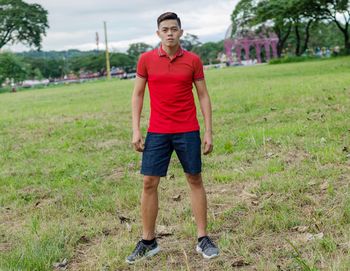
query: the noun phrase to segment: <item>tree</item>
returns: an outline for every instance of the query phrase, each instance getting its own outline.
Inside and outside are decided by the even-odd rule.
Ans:
[[[291,0],[285,5],[286,10],[286,14],[292,20],[295,33],[296,42],[295,51],[295,55],[300,56],[308,49],[308,45],[310,37],[310,29],[313,23],[314,23],[320,19],[320,15],[318,9],[316,1],[312,0]]]
[[[309,43],[311,48],[320,47],[329,47],[327,48],[334,47],[342,43],[343,42],[343,38],[339,33],[338,27],[333,23],[331,22],[327,22],[319,21],[312,25],[310,32],[310,39]]]
[[[18,42],[41,49],[42,35],[46,35],[46,29],[49,27],[47,17],[48,12],[38,4],[30,4],[26,3],[21,0],[0,0],[0,49],[7,44],[13,44]]]
[[[277,52],[279,56],[281,55],[284,45],[288,38],[292,30],[293,22],[289,16],[286,6],[286,1],[280,0],[262,0],[258,1],[252,0],[241,0],[236,6],[231,16],[232,24],[232,35],[240,35],[244,36],[246,32],[251,32],[254,27],[258,32],[260,28],[265,30],[272,29],[279,39],[277,46]]]
[[[240,32],[244,31],[248,28],[249,30],[254,24],[253,22],[256,16],[256,12],[254,4],[252,0],[242,0],[237,3],[237,4],[231,15],[232,27],[232,35],[236,34],[240,34]]]
[[[199,40],[197,35],[189,34],[191,33],[186,33],[186,34],[180,41],[181,47],[188,51],[192,51],[194,47],[200,46],[201,42]]]
[[[92,72],[99,72],[105,68],[105,53],[102,51],[97,54],[92,53],[88,55],[75,57],[70,60],[70,66],[73,71],[77,73],[81,70]]]
[[[129,68],[133,66],[134,66],[134,62],[132,58],[128,55],[124,53],[112,53],[110,56],[110,64],[115,67],[125,68]]]
[[[60,58],[51,59],[44,58],[46,57],[36,58],[27,56],[23,58],[24,62],[28,64],[29,65],[28,70],[28,78],[34,79],[51,78],[59,78],[64,76],[68,71],[65,64],[66,64],[64,59]]]
[[[217,58],[219,53],[223,51],[223,41],[218,41],[220,42],[210,42],[204,43],[199,46],[197,46],[193,48],[193,52],[194,52],[199,55],[204,64],[212,64],[218,62]]]
[[[136,63],[137,60],[140,54],[141,54],[152,49],[153,48],[152,46],[142,42],[138,43],[136,43],[130,44],[128,50],[127,49],[127,54],[133,58],[135,63]]]
[[[81,70],[92,72],[100,72],[104,71],[105,67],[105,53],[102,51],[97,54],[93,53],[83,56],[78,56],[73,58],[69,61],[69,65],[74,72],[78,72]],[[110,64],[115,67],[126,68],[134,66],[134,58],[124,53],[110,53]]]
[[[15,83],[16,82],[20,82],[23,81],[26,77],[27,72],[26,74],[25,64],[21,62],[21,60],[13,54],[9,53],[5,52],[7,53],[1,53],[0,56],[0,87],[2,84],[7,79],[13,79]]]
[[[342,33],[344,38],[344,45],[346,53],[350,55],[350,0],[318,0],[319,7],[319,11],[322,15],[323,18],[335,23],[339,29]]]
[[[253,28],[257,31],[272,29],[278,37],[279,39],[277,46],[278,55],[280,56],[290,35],[292,34],[292,30],[294,30],[295,52],[296,55],[301,55],[308,48],[308,44],[310,37],[310,29],[313,23],[320,19],[319,5],[318,5],[316,0],[292,0],[288,1],[280,0],[262,0],[258,1],[250,0],[240,0],[232,14],[233,29],[242,33]]]
[[[288,8],[286,8],[286,2],[281,0],[264,0],[259,2],[255,9],[256,11],[256,16],[254,19],[255,24],[263,24],[272,25],[271,27],[277,36],[279,40],[277,46],[277,50],[278,56],[281,56],[282,51],[287,40],[292,30],[293,25],[293,21],[290,17],[288,13]]]

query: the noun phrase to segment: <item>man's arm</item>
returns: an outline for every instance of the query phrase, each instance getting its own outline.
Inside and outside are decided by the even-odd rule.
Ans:
[[[143,141],[140,128],[140,119],[143,105],[145,88],[146,84],[146,79],[136,76],[133,93],[132,96],[132,124],[133,134],[132,143],[135,150],[141,152],[143,151],[144,147]]]
[[[203,140],[204,145],[204,149],[203,154],[206,155],[213,151],[212,129],[212,114],[211,103],[209,95],[207,89],[205,80],[197,80],[195,81],[194,81],[196,88],[200,104],[202,114],[203,114],[205,126],[205,132]]]

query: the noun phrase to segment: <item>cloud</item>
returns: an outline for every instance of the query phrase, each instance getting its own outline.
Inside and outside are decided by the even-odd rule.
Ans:
[[[130,43],[142,41],[154,45],[158,43],[158,39],[155,34],[156,26],[156,18],[162,13],[168,11],[174,11],[180,16],[184,30],[192,34],[198,35],[201,41],[206,41],[210,37],[215,37],[222,40],[230,23],[230,15],[234,7],[238,0],[204,0],[200,1],[188,0],[169,1],[161,0],[150,0],[146,1],[136,0],[127,1],[115,0],[91,0],[87,1],[77,0],[23,0],[29,3],[38,3],[48,10],[49,14],[49,22],[50,28],[47,32],[47,36],[43,38],[43,50],[61,50],[74,48],[84,50],[96,49],[95,37],[95,33],[98,32],[100,37],[100,49],[103,46],[102,41],[104,40],[103,21],[106,21],[108,26],[108,34],[110,45],[114,50],[125,51]],[[11,46],[14,51],[22,50],[26,47],[20,46]]]

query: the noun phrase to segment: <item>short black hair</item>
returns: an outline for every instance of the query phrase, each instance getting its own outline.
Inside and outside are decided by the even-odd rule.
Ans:
[[[172,12],[167,12],[162,14],[158,17],[157,22],[158,29],[160,24],[160,23],[165,20],[177,20],[179,26],[181,29],[181,23],[180,19],[177,15],[176,13]]]

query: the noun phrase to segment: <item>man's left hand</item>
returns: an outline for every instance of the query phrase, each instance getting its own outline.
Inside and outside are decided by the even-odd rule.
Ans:
[[[204,135],[203,141],[204,145],[203,154],[206,155],[212,152],[213,150],[213,146],[212,135],[211,131],[206,131]]]

